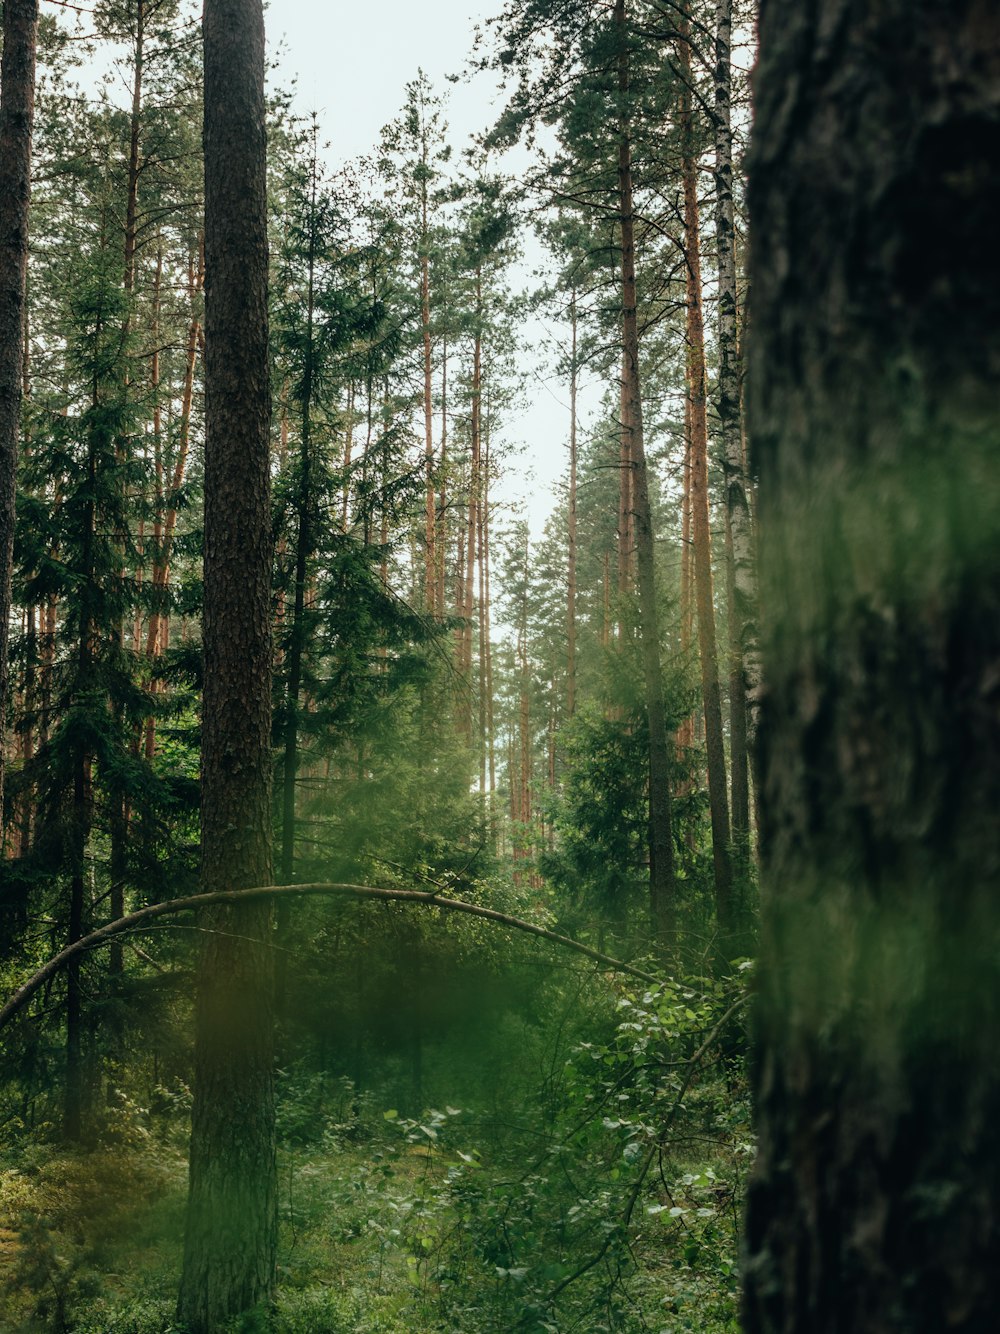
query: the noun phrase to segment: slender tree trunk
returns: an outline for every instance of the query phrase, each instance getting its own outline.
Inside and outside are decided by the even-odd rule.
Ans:
[[[133,81],[126,197],[124,246],[124,288],[126,299],[123,338],[127,339],[132,329],[136,271],[143,84],[145,55],[146,0],[135,0],[135,40],[133,50]],[[109,900],[112,917],[124,917],[128,872],[129,813],[127,796],[121,783],[112,775],[108,778],[109,828]],[[112,1003],[108,1027],[113,1066],[120,1057],[125,1042],[120,1010],[114,1003],[120,996],[124,967],[124,953],[120,941],[109,953],[108,995]],[[123,462],[133,453],[134,443],[124,436],[116,444],[117,461]],[[119,580],[125,582],[126,533],[118,534],[119,557]],[[119,617],[114,630],[119,647],[124,648],[126,635],[124,618]],[[124,730],[122,704],[113,698],[112,709],[118,728]],[[127,396],[131,386],[131,372],[127,362],[124,369],[124,391]],[[114,1089],[109,1081],[109,1098]]]
[[[448,481],[447,472],[448,450],[448,341],[446,332],[443,340],[441,386],[441,449],[439,470],[436,532],[437,550],[436,591],[436,612],[439,619],[443,619],[446,611],[445,601],[446,591],[446,555],[448,547],[447,518],[447,499]]]
[[[633,434],[633,394],[630,382],[630,369],[627,356],[623,356],[620,386],[620,427],[618,557],[618,593],[620,604],[636,590],[636,537],[635,466]],[[625,637],[624,613],[619,611],[619,637]]]
[[[750,826],[747,687],[756,688],[758,671],[755,638],[755,577],[752,533],[743,462],[741,410],[741,381],[737,332],[737,284],[736,277],[731,114],[731,52],[732,0],[716,0],[715,134],[715,229],[718,281],[718,408],[725,479],[727,587],[729,613],[729,708],[733,843],[744,859],[749,853]]]
[[[530,825],[532,817],[531,784],[532,769],[530,668],[528,650],[527,614],[525,605],[522,614],[522,624],[519,637],[518,654],[520,669],[520,691],[519,695],[517,767],[519,788],[518,805],[518,817],[522,825],[518,838],[521,860],[529,855],[531,835]]]
[[[488,631],[485,582],[485,503],[482,494],[477,501],[477,517],[478,622],[478,738],[480,781],[480,795],[485,808],[487,783],[487,677]]]
[[[130,294],[134,291],[136,272],[136,250],[138,230],[138,193],[140,170],[141,119],[145,54],[145,28],[147,0],[136,0],[135,8],[136,32],[133,53],[133,80],[125,224],[125,290]]]
[[[697,169],[690,90],[687,85],[691,78],[691,58],[687,15],[681,20],[680,61],[682,74],[681,113],[687,289],[688,384],[691,416],[691,496],[695,599],[697,610],[712,838],[715,896],[718,925],[724,936],[732,930],[732,886],[729,853],[730,829],[711,560],[712,554],[708,488],[708,427]]]
[[[425,605],[429,613],[433,615],[438,603],[436,588],[437,558],[436,553],[436,506],[434,464],[432,377],[432,346],[430,300],[430,244],[428,210],[429,206],[426,177],[421,177],[421,232],[420,237],[422,334],[423,350],[426,494],[425,517]],[[423,166],[427,170],[425,147]]]
[[[85,931],[86,895],[86,855],[93,822],[93,803],[91,777],[92,756],[81,739],[76,739],[72,755],[71,819],[68,839],[70,855],[69,945],[81,939]],[[88,443],[88,472],[80,567],[81,578],[79,639],[76,648],[76,703],[78,708],[94,690],[94,662],[96,651],[96,630],[91,613],[96,593],[95,539],[98,462],[93,433]],[[63,1129],[65,1138],[72,1142],[79,1141],[83,1131],[85,1074],[83,1055],[83,998],[81,964],[77,959],[67,973],[66,1041],[66,1080]],[[92,406],[95,412],[99,406],[99,388],[95,377]]]
[[[47,599],[41,611],[40,622],[41,637],[39,675],[39,718],[38,731],[40,748],[48,744],[52,711],[52,691],[58,616],[57,600],[54,595]]]
[[[762,12],[755,140],[750,163],[751,307],[748,372],[751,443],[759,467],[762,637],[765,688],[759,729],[764,887],[755,1084],[760,1143],[750,1191],[744,1274],[747,1334],[985,1334],[996,1327],[1000,1305],[1000,869],[1000,575],[998,449],[1000,438],[1000,269],[996,244],[997,145],[1000,141],[1000,9],[974,0],[767,1]]]
[[[633,479],[639,608],[649,740],[650,913],[653,932],[660,945],[668,946],[673,933],[674,901],[674,877],[671,820],[670,761],[663,688],[652,520],[643,433],[638,336],[631,145],[629,123],[629,53],[624,0],[616,0],[614,15],[620,42],[618,61],[620,108],[618,170],[622,259],[622,297],[623,379],[628,411],[630,469]]]
[[[161,315],[164,268],[163,240],[160,236],[157,241],[151,304],[150,332],[153,344],[150,362],[150,390],[152,413],[153,457],[153,567],[155,571],[162,539],[163,489],[163,453],[161,387]],[[141,589],[144,573],[147,534],[145,516],[140,515],[137,545],[139,564],[136,574],[137,585]],[[140,604],[134,611],[132,646],[133,651],[137,656],[143,648],[143,612]],[[148,466],[148,448],[144,458]],[[150,610],[150,622],[156,613]]]
[[[574,288],[571,301],[570,429],[570,469],[568,515],[567,627],[567,716],[572,718],[576,708],[577,588],[577,473],[578,469],[577,412],[578,369],[577,364],[577,316],[576,293]]]
[[[691,528],[691,407],[690,393],[685,393],[684,444],[681,508],[681,560],[679,597],[680,607],[679,637],[681,658],[687,664],[691,656],[694,633],[694,607],[692,570],[693,564],[693,548]],[[694,745],[694,718],[689,713],[679,726],[676,736],[676,744],[682,758],[690,764],[690,752]],[[688,796],[693,786],[691,777],[685,777],[679,787],[679,795]],[[689,844],[693,838],[693,829],[688,832]]]
[[[486,745],[488,764],[491,820],[493,816],[492,800],[496,791],[496,760],[491,615],[490,522],[490,442],[488,434],[485,443],[483,470],[483,620],[485,631],[485,643],[484,674],[486,705]]]
[[[35,712],[38,702],[37,695],[38,675],[37,664],[39,655],[38,634],[38,608],[30,605],[26,610],[26,631],[23,722],[21,732],[21,755],[25,769],[29,769],[35,753]],[[34,791],[32,784],[26,784],[21,798],[18,846],[18,856],[25,857],[30,851],[33,825]],[[27,898],[22,901],[22,926],[27,924]]]
[[[372,544],[373,522],[373,506],[369,491],[368,484],[374,429],[373,376],[369,373],[366,379],[366,434],[361,463],[361,479],[360,494],[365,497],[362,512],[363,542],[366,547]]]
[[[204,18],[205,123],[206,369],[204,680],[202,719],[202,882],[206,889],[265,884],[271,872],[271,664],[270,371],[268,349],[264,24],[261,0],[206,0]],[[201,923],[206,935],[198,970],[194,1098],[188,1206],[178,1316],[196,1334],[209,1334],[237,1315],[271,1298],[275,1282],[276,1202],[270,910],[240,905],[206,913]]]
[[[603,558],[603,581],[601,647],[607,651],[610,643],[611,629],[611,551],[605,551]]]
[[[347,532],[349,517],[350,493],[350,471],[351,467],[354,425],[354,385],[353,381],[348,385],[347,398],[345,439],[344,454],[344,478],[342,492],[342,522],[343,530]]]
[[[473,648],[474,584],[476,540],[476,518],[480,481],[482,418],[482,292],[481,269],[476,269],[476,327],[473,344],[473,365],[471,395],[471,442],[468,511],[466,533],[462,607],[463,625],[460,631],[460,649],[459,670],[466,683],[466,692],[463,697],[461,732],[471,740],[472,731],[471,712],[472,703],[471,696]]]
[[[63,1137],[72,1144],[82,1138],[84,1088],[82,960],[77,955],[70,963],[67,970],[66,1031],[66,1075],[63,1126]],[[71,859],[68,944],[73,944],[85,935],[85,859],[90,820],[89,811],[90,807],[85,757],[81,753],[73,759],[72,826],[70,833]]]
[[[0,69],[0,740],[5,731],[8,678],[8,649],[16,483],[23,377],[32,137],[35,95],[35,60],[39,0],[5,0],[3,15],[3,51]],[[3,748],[0,744],[0,826],[3,822]]]
[[[288,640],[282,779],[282,831],[280,869],[281,884],[291,884],[294,880],[296,829],[296,793],[299,762],[299,721],[304,655],[306,644],[306,598],[308,567],[315,545],[311,520],[313,503],[312,486],[312,414],[315,376],[315,353],[317,214],[318,159],[314,124],[313,155],[311,167],[309,233],[307,254],[306,329],[300,403],[301,407],[299,475],[292,620]],[[283,1007],[287,976],[286,955],[282,952],[277,965],[276,996],[279,1013]],[[280,904],[277,913],[277,932],[279,944],[286,938],[290,917],[290,905]]]

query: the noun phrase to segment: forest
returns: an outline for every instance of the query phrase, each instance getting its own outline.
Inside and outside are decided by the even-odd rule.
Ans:
[[[35,1334],[993,1334],[1000,1321],[1000,270],[995,234],[1000,173],[1000,12],[990,0],[496,0],[481,13],[460,79],[494,88],[474,135],[449,129],[450,85],[414,66],[378,139],[358,158],[339,149],[337,120],[305,112],[274,60],[283,6],[248,0],[3,0],[0,128],[0,1332]],[[392,16],[364,54],[374,87]],[[547,424],[525,407],[543,386]]]

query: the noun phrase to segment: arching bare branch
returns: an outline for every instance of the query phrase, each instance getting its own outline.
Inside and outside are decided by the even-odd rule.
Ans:
[[[122,935],[143,930],[158,919],[217,905],[244,903],[257,899],[295,897],[334,896],[417,904],[476,917],[529,934],[584,956],[606,967],[655,985],[662,979],[627,962],[616,959],[577,941],[507,913],[424,891],[383,888],[342,883],[310,883],[287,886],[266,886],[240,890],[206,893],[151,905],[103,926],[63,949],[16,990],[0,1011],[0,1030],[19,1013],[39,990],[73,958],[102,946]]]

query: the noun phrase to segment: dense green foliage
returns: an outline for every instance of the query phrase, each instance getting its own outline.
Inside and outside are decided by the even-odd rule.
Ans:
[[[232,1331],[284,1334],[735,1330],[740,1203],[753,1150],[742,1052],[746,962],[718,958],[703,751],[690,720],[699,708],[685,560],[683,276],[668,215],[677,202],[675,32],[639,41],[653,6],[636,5],[627,36],[633,50],[643,354],[667,719],[673,747],[678,937],[669,951],[649,933],[649,748],[621,442],[615,36],[599,17],[568,34],[565,52],[538,66],[532,27],[552,6],[511,5],[498,65],[521,76],[502,124],[467,153],[455,154],[440,97],[421,73],[370,160],[329,172],[317,120],[297,120],[287,95],[272,94],[269,132],[273,428],[274,860],[281,882],[339,881],[438,890],[562,932],[656,972],[648,990],[488,923],[395,904],[303,900],[276,913],[280,1263],[276,1308],[242,1315]],[[204,267],[192,3],[118,0],[99,6],[92,48],[44,23],[14,606],[5,858],[0,864],[1,985],[5,994],[64,944],[135,907],[195,892],[199,857]],[[21,1333],[181,1334],[174,1318],[193,1069],[192,986],[202,927],[171,923],[134,935],[58,974],[6,1033],[0,1085],[0,1326]],[[551,363],[560,378],[586,364],[601,386],[580,432],[571,568],[569,508],[562,503],[538,538],[498,495],[513,466],[526,322],[540,311],[559,328]],[[543,121],[557,131],[544,171],[517,185],[505,179],[498,145]],[[113,57],[132,101],[90,86],[72,62],[77,51]],[[551,278],[532,294],[515,292],[514,264],[541,241]],[[567,660],[567,581],[574,583],[575,662]],[[570,298],[580,349],[564,345]]]

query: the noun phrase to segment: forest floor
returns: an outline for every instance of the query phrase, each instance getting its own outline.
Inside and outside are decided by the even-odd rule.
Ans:
[[[719,1014],[732,1014],[733,986],[700,990],[676,982],[644,993],[575,991],[559,979],[565,1007],[557,1036],[514,1015],[475,1026],[471,1047],[452,1036],[422,1047],[422,1096],[407,1061],[386,1056],[370,1091],[307,1061],[278,1071],[278,1287],[277,1309],[243,1318],[226,1334],[736,1334],[738,1295],[737,1260],[744,1185],[754,1150],[745,1070],[724,1042],[709,1049],[704,1034],[719,1032]],[[139,1101],[93,1088],[94,1142],[72,1151],[59,1143],[56,1127],[10,1120],[0,1160],[0,1331],[4,1334],[184,1334],[173,1320],[185,1214],[190,1093],[181,1079],[168,1089],[157,1078],[130,1085]],[[425,1099],[448,1090],[460,1105],[428,1108]]]
[[[637,1310],[652,1283],[673,1294],[669,1318],[656,1330],[728,1334],[735,1329],[733,1280],[705,1282],[688,1247],[665,1255],[637,1284],[635,1324],[625,1314],[557,1324],[537,1322],[517,1296],[524,1271],[503,1265],[499,1235],[492,1253],[487,1239],[492,1225],[488,1190],[475,1181],[484,1168],[473,1156],[394,1136],[392,1126],[374,1142],[354,1145],[340,1140],[316,1147],[287,1149],[280,1158],[279,1304],[276,1312],[239,1323],[232,1334],[497,1334],[518,1328],[595,1334],[599,1329],[650,1329]],[[180,1136],[75,1152],[41,1149],[0,1174],[0,1329],[10,1334],[181,1334],[172,1317],[179,1269],[187,1169]]]

